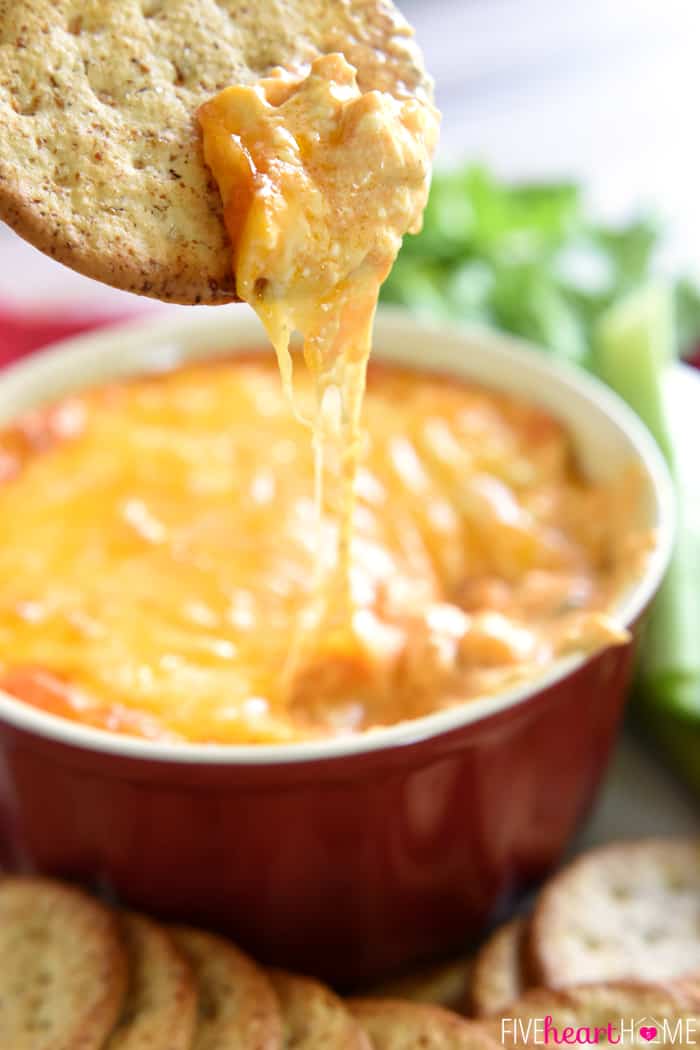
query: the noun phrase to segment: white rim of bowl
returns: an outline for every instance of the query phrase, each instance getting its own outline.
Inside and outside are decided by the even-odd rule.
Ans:
[[[283,744],[203,744],[184,742],[167,743],[115,734],[45,713],[0,690],[0,719],[16,728],[79,749],[131,759],[176,764],[276,766],[336,759],[404,747],[448,734],[527,701],[566,678],[596,656],[597,652],[560,658],[548,671],[492,696],[467,700],[462,704],[418,718],[349,735]],[[627,437],[650,478],[657,517],[656,544],[641,577],[629,587],[613,611],[624,627],[631,625],[644,610],[660,586],[672,553],[675,528],[675,494],[668,470],[657,445],[642,422],[618,396],[593,376],[551,359],[540,350],[515,337],[486,328],[420,320],[397,308],[383,308],[377,315],[382,337],[390,338],[408,322],[428,339],[448,338],[478,344],[481,352],[492,350],[521,364],[526,358],[528,370],[539,374],[545,383],[555,377],[559,384],[591,402]],[[208,342],[202,356],[226,344],[225,309],[188,308],[189,322],[182,315],[134,320],[60,342],[6,369],[0,380],[3,388],[9,383],[24,386],[28,372],[37,366],[59,373],[68,361],[78,365],[83,354],[126,344],[127,338],[138,335],[141,351],[145,342],[168,347],[168,340],[181,341],[184,336]],[[153,366],[139,354],[125,354],[125,373],[135,375]],[[243,323],[253,339],[265,336],[250,318]],[[166,355],[157,365],[170,367],[179,357]],[[241,346],[232,348],[233,353],[245,349]]]

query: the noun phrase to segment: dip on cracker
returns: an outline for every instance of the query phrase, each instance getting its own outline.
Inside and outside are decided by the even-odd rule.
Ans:
[[[197,110],[203,103],[230,85],[254,85],[277,67],[306,71],[319,55],[341,51],[357,71],[359,87],[428,99],[432,89],[407,23],[387,0],[289,0],[285,3],[212,0],[0,0],[0,217],[41,250],[87,275],[129,291],[178,303],[221,303],[235,299],[235,283],[219,191],[204,162]]]

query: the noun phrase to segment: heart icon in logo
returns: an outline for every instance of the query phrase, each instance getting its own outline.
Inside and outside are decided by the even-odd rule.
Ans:
[[[639,1028],[639,1034],[645,1041],[649,1042],[653,1041],[656,1037],[658,1033],[657,1027],[647,1026],[643,1026]]]

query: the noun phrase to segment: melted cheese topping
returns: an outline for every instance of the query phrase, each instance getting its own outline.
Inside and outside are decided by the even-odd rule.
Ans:
[[[388,274],[406,232],[419,230],[428,192],[431,161],[437,138],[438,120],[435,108],[414,98],[396,98],[383,91],[360,92],[354,68],[338,53],[317,58],[305,79],[280,70],[254,86],[231,86],[200,109],[205,158],[220,186],[226,223],[233,246],[233,262],[238,295],[253,306],[263,322],[277,354],[285,389],[292,400],[291,334],[302,333],[304,357],[315,382],[316,400],[310,411],[316,454],[319,553],[315,568],[314,616],[307,617],[304,632],[346,635],[353,630],[348,570],[353,508],[352,498],[359,440],[359,422],[373,322],[380,286]],[[288,669],[292,677],[302,657],[296,645]]]
[[[457,381],[393,368],[371,367],[364,409],[350,565],[354,637],[351,645],[324,633],[287,689],[279,686],[294,630],[312,598],[315,548],[314,461],[307,430],[291,415],[271,356],[258,355],[103,387],[29,415],[0,437],[0,686],[40,707],[101,728],[156,738],[229,743],[275,742],[358,731],[413,717],[493,692],[546,669],[558,655],[624,641],[608,613],[622,586],[638,572],[648,537],[634,529],[638,499],[633,481],[603,487],[585,482],[577,472],[566,433],[543,412]],[[313,414],[316,396],[313,379],[303,371],[295,381],[300,413]]]

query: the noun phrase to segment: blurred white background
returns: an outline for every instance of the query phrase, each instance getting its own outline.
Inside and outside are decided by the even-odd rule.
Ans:
[[[399,0],[403,11],[414,25],[437,83],[438,101],[443,113],[441,158],[448,163],[467,156],[483,160],[506,176],[570,175],[589,183],[593,202],[607,213],[618,214],[648,204],[667,216],[673,229],[675,247],[688,264],[700,259],[700,195],[697,188],[700,169],[700,3],[696,0],[584,0]]]

